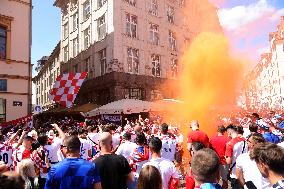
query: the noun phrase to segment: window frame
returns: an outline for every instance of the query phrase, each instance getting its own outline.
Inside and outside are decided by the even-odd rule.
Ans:
[[[0,79],[0,92],[7,92],[8,88],[8,83],[7,79]]]
[[[160,43],[159,27],[159,25],[152,23],[150,23],[150,29],[149,27],[150,31],[150,42],[155,45],[159,45]],[[154,28],[155,27],[157,28]]]
[[[133,48],[131,47],[127,47],[127,59],[128,73],[135,74],[139,74],[139,49]]]
[[[157,0],[151,0],[148,12],[152,15],[154,16],[158,16],[158,4]]]
[[[99,41],[105,38],[106,36],[107,31],[106,30],[106,14],[103,14],[102,16],[97,19],[97,23],[98,39]],[[102,30],[104,31],[101,31]]]
[[[8,28],[5,26],[0,25],[0,30],[3,29],[3,33],[6,33],[4,34],[2,36],[0,31],[0,42],[2,41],[1,39],[3,39],[4,44],[3,45],[4,49],[3,50],[3,56],[1,53],[2,52],[1,47],[2,45],[0,44],[0,59],[6,59],[7,57],[7,46],[8,38],[7,40],[8,36]]]
[[[99,51],[100,68],[100,72],[101,76],[107,73],[107,67],[106,56],[107,58],[106,52],[106,48],[103,49]]]
[[[89,19],[91,15],[91,4],[90,0],[86,0],[83,4],[83,21],[85,21]]]
[[[126,35],[129,37],[137,39],[138,37],[138,17],[135,15],[128,13],[126,13]],[[135,32],[134,33],[133,28],[135,28]]]
[[[7,100],[3,98],[0,98],[0,109],[1,109],[2,106],[2,112],[3,110],[2,114],[0,110],[0,113],[0,123],[2,123],[6,122],[7,112]],[[2,117],[3,115],[3,118],[1,118]],[[2,122],[1,120],[2,119]]]
[[[151,72],[153,77],[161,77],[162,70],[161,69],[161,56],[157,54],[152,54],[151,57],[151,66],[152,64],[151,71],[153,72]],[[159,72],[156,70],[159,69]],[[159,59],[156,59],[157,58]]]

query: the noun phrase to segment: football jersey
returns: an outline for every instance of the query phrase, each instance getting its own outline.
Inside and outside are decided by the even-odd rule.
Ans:
[[[17,164],[23,160],[24,159],[31,159],[31,152],[30,150],[25,148],[25,147],[21,145],[21,146],[14,151],[12,155],[14,170],[16,170]]]
[[[80,150],[80,157],[83,159],[87,160],[89,157],[88,151],[92,149],[92,145],[91,144],[88,140],[80,138],[81,145]]]
[[[59,162],[58,153],[58,152],[60,149],[62,142],[62,140],[58,138],[54,138],[54,139],[51,144],[46,145],[44,146],[47,152],[49,161],[52,164],[54,164]]]
[[[0,144],[0,161],[3,161],[9,168],[11,167],[13,163],[12,159],[13,149],[11,145],[4,143],[5,144]]]
[[[171,137],[168,135],[162,135],[159,137],[162,142],[161,157],[162,157],[171,161],[175,160],[174,159],[174,157],[176,150],[177,143],[175,138]]]

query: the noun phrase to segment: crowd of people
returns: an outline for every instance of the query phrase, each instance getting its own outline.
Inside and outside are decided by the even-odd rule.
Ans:
[[[100,120],[89,119],[83,122],[71,118],[35,120],[33,126],[23,125],[1,128],[0,139],[0,188],[29,189],[39,188],[44,189],[88,189],[176,189],[182,187],[189,189],[229,188],[236,189],[272,188],[279,189],[284,188],[284,145],[283,141],[284,121],[284,115],[270,112],[262,117],[256,113],[241,117],[229,118],[222,118],[217,128],[214,136],[209,138],[207,134],[201,130],[197,120],[190,121],[187,136],[183,136],[178,127],[156,120],[143,119],[140,115],[136,121],[127,120],[125,125],[118,125],[106,123]],[[190,161],[185,163],[184,150],[188,150],[191,156]],[[187,142],[187,149],[183,149],[183,142]]]

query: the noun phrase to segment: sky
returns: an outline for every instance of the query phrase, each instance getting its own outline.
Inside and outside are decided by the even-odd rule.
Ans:
[[[226,35],[229,39],[233,50],[238,53],[242,54],[256,64],[260,56],[260,54],[267,51],[269,46],[268,39],[268,33],[276,30],[278,24],[279,24],[281,15],[284,15],[284,0],[208,0],[217,5],[220,22],[224,29]],[[33,14],[32,63],[36,66],[38,60],[43,56],[50,54],[60,39],[60,12],[59,8],[53,6],[54,0],[33,0]]]

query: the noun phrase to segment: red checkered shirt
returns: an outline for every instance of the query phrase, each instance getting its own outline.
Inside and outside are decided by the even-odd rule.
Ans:
[[[49,162],[45,162],[46,157],[48,157],[48,151],[42,146],[39,147],[39,148],[32,153],[32,159],[34,162],[36,167],[39,168],[40,172],[41,179],[42,178],[46,178],[48,172],[48,168],[47,163]]]

